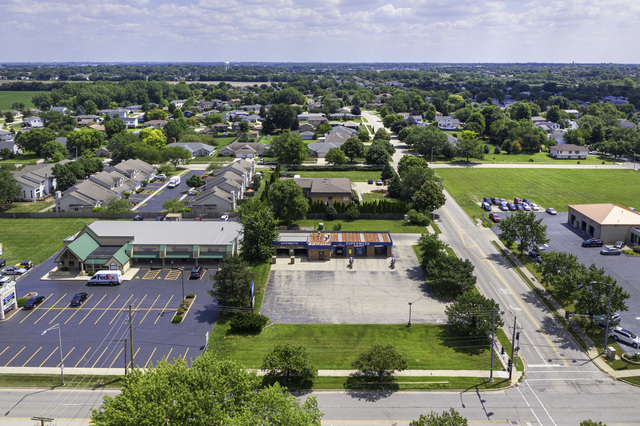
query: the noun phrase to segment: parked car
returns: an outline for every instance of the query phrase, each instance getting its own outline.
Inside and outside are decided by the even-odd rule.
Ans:
[[[24,309],[32,309],[36,307],[40,304],[45,300],[45,296],[41,295],[37,295],[39,296],[34,296],[29,299],[23,306]]]
[[[550,207],[546,209],[546,212],[551,215],[555,215],[558,213],[552,208]]]
[[[497,214],[493,213],[492,213],[488,215],[489,219],[490,219],[495,223],[501,222],[499,221],[501,220],[500,218]]]
[[[599,239],[595,238],[590,238],[581,242],[582,247],[602,247],[603,245],[603,241]]]
[[[522,205],[525,212],[526,211],[531,211],[531,207],[528,203],[524,203],[524,201]]]
[[[610,327],[617,326],[620,322],[621,318],[619,312],[618,314],[617,312],[612,314],[609,320],[609,325]],[[596,318],[595,322],[599,325],[603,327],[606,327],[606,316],[605,314],[603,318]]]
[[[10,276],[0,275],[0,284],[4,284],[10,282],[12,279],[12,277]]]
[[[196,216],[194,219],[194,221],[201,221],[203,220],[202,216]]]
[[[222,221],[228,221],[229,217],[228,215],[222,215],[220,219]]]
[[[200,279],[202,275],[203,271],[203,268],[201,267],[196,267],[192,269],[190,274],[189,279]]]
[[[613,340],[625,343],[630,345],[636,348],[640,348],[640,338],[629,330],[620,327],[616,327],[610,330],[609,335]]]
[[[540,263],[541,257],[540,258],[540,253],[536,250],[534,249],[532,249],[528,251],[528,256],[536,263]]]
[[[493,205],[499,205],[501,203],[500,198],[494,197],[490,199],[492,200],[491,201]]]
[[[539,211],[539,206],[534,203],[530,203],[530,206],[533,211]]]
[[[506,203],[506,199],[502,198],[498,199],[500,200],[500,203]]]
[[[368,184],[373,184],[373,179],[369,179],[368,182]]]
[[[33,266],[33,265],[32,261],[28,260],[25,260],[21,262],[19,266],[27,270],[31,269]]]
[[[621,250],[616,248],[612,248],[604,247],[600,252],[601,255],[621,255]]]
[[[189,190],[187,194],[191,196],[196,195],[198,192],[198,190],[194,188],[193,188],[189,189]]]
[[[143,221],[144,219],[144,217],[139,215],[136,215],[133,219],[133,221]]]
[[[508,203],[507,204],[509,211],[515,211],[516,209],[516,205],[513,203],[510,202]]]
[[[154,176],[156,177],[154,178],[161,180],[167,179],[166,178],[166,174],[158,174]]]
[[[524,209],[524,205],[521,203],[517,203],[515,204],[516,210],[521,211],[525,210]]]
[[[490,204],[492,204],[493,203],[491,198],[487,197],[484,197],[483,200],[483,202]]]
[[[379,180],[376,180],[376,184],[377,186],[381,186],[383,185],[383,181],[381,179],[377,179]]]
[[[514,199],[514,204],[521,204],[522,202],[522,200],[520,198],[516,197]]]
[[[491,204],[489,203],[484,202],[481,204],[481,208],[486,211],[491,211]]]
[[[625,245],[626,244],[622,241],[618,241],[614,243],[613,247],[617,249],[622,249]]]
[[[527,198],[523,198],[523,203],[529,204],[531,203],[529,199]]]
[[[79,306],[88,298],[88,294],[86,292],[82,292],[74,295],[70,303],[70,306]]]
[[[164,217],[163,219],[163,216],[156,216],[155,221],[163,221]]]
[[[499,209],[502,211],[508,211],[509,209],[509,208],[506,202],[501,202],[499,206]]]
[[[1,270],[1,273],[5,275],[21,275],[25,273],[27,269],[15,266],[10,266]]]

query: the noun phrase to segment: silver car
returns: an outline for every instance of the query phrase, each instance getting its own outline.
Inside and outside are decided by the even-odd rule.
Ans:
[[[613,340],[625,343],[630,345],[636,349],[640,347],[640,338],[629,330],[620,327],[616,327],[611,329],[609,335]]]

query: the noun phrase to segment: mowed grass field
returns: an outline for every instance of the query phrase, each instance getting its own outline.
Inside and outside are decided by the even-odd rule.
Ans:
[[[84,218],[61,218],[59,219],[0,219],[0,241],[3,245],[3,258],[7,259],[7,264],[15,264],[25,260],[30,260],[36,263],[41,263],[63,247],[63,239],[78,232],[87,224],[93,223],[96,219]]]
[[[480,213],[479,203],[483,197],[498,197],[513,201],[514,197],[527,198],[542,207],[552,207],[561,212],[566,212],[568,204],[612,203],[639,208],[638,194],[640,193],[640,174],[635,170],[592,169],[435,169],[436,174],[440,177],[447,190],[469,215]]]
[[[12,104],[16,102],[20,102],[24,103],[26,107],[34,107],[34,106],[31,100],[35,94],[40,92],[34,91],[0,91],[0,110],[8,110]]]

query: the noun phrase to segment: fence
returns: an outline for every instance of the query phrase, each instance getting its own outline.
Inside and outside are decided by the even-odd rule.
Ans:
[[[136,216],[140,216],[146,219],[150,218],[154,219],[159,216],[165,216],[168,212],[138,212],[135,211],[116,214],[101,212],[15,212],[17,213],[6,212],[0,213],[0,218],[25,219],[60,218],[91,218],[107,220],[113,220],[132,219]],[[195,217],[212,218],[219,219],[219,216],[209,216],[205,213],[193,212],[182,212],[183,219],[194,219]]]

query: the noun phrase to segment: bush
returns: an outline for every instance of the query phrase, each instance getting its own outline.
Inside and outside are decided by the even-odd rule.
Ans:
[[[192,293],[189,294],[188,295],[187,293],[186,298],[191,299],[195,298],[195,295]]]
[[[428,216],[423,213],[419,212],[414,209],[411,209],[407,214],[410,223],[417,225],[425,226],[429,224],[429,220]]]
[[[86,273],[91,276],[95,274],[98,271],[92,270],[87,270]]]
[[[269,320],[266,316],[255,313],[244,313],[242,314],[237,314],[233,316],[230,322],[230,327],[232,332],[239,333],[260,333],[264,327],[265,327]]]
[[[136,188],[136,193],[140,193],[145,190],[144,189],[143,187],[142,187],[137,189]]]
[[[18,298],[17,303],[18,303],[18,307],[21,307],[27,302],[28,298]]]
[[[336,209],[333,205],[329,205],[325,210],[325,215],[328,220],[334,220],[338,213]]]
[[[63,266],[64,267],[60,267],[59,270],[62,271],[69,271],[69,267]]]
[[[146,187],[148,184],[149,183],[148,180],[143,180],[141,184],[142,184],[143,187]]]
[[[177,315],[173,317],[171,321],[173,323],[180,323],[182,321],[183,317],[178,315]]]
[[[177,311],[177,315],[181,315],[184,314],[185,310],[182,306],[180,307],[179,307]]]
[[[125,191],[124,194],[125,198],[128,198],[131,194],[131,192],[129,191]]]
[[[102,207],[94,207],[92,210],[92,212],[101,212],[105,209]]]
[[[335,231],[340,231],[342,228],[342,223],[336,223],[338,224],[334,224],[332,228]]]

